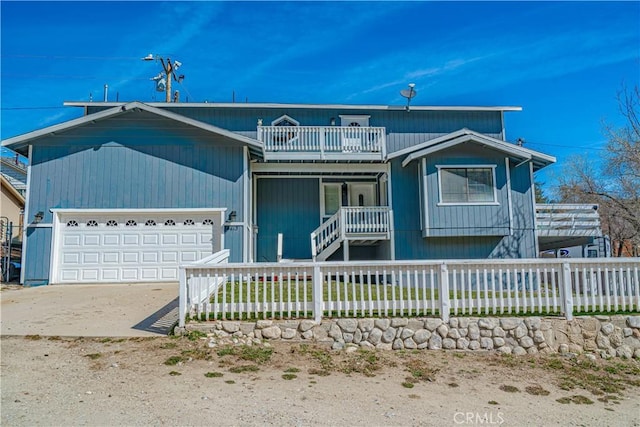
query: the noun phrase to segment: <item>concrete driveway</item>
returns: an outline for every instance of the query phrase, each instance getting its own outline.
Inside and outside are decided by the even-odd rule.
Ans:
[[[178,284],[145,284],[58,285],[24,288],[17,286],[3,286],[0,292],[0,325],[1,335],[26,335],[92,337],[127,337],[167,335],[169,330],[178,319]]]

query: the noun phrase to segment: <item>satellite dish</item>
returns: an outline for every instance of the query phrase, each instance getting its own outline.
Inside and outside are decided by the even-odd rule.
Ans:
[[[413,88],[415,88],[415,84],[414,83],[410,83],[408,89],[404,89],[400,91],[401,96],[407,98],[407,106],[405,107],[406,111],[410,111],[410,105],[411,99],[417,95],[417,91]]]

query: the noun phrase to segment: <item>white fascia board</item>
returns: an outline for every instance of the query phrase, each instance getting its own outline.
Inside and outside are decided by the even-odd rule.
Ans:
[[[129,213],[133,214],[138,213],[205,213],[210,212],[212,213],[225,212],[228,208],[148,208],[150,209],[142,208],[129,209],[127,208],[101,209],[90,209],[82,208],[84,209],[62,208],[53,208],[49,210],[55,214],[76,214],[80,215],[85,214],[91,215],[100,214],[125,214]]]
[[[2,146],[9,146],[13,145],[57,132],[65,131],[91,122],[108,118],[137,109],[143,110],[159,116],[173,120],[233,139],[251,146],[258,149],[262,150],[262,144],[257,140],[193,119],[139,102],[130,102],[132,103],[121,104],[109,109],[88,115],[38,130],[21,135],[2,141]]]
[[[542,163],[551,163],[555,162],[555,157],[546,155],[532,150],[524,149],[521,147],[471,131],[470,130],[467,134],[446,142],[431,146],[422,150],[412,153],[403,160],[403,167],[413,160],[438,151],[466,142],[470,142],[489,147],[507,154],[510,156],[526,160],[536,159]]]
[[[421,143],[389,154],[388,159],[400,157],[431,146],[463,135],[467,135],[471,132],[466,127],[457,131],[434,138]]]
[[[287,173],[383,173],[387,171],[387,166],[383,163],[359,164],[349,163],[351,164],[344,164],[294,163],[252,163],[251,169],[252,173],[280,172]]]
[[[238,109],[257,108],[280,109],[285,108],[308,109],[333,109],[356,110],[392,110],[402,111],[406,110],[406,106],[374,105],[323,104],[255,103],[165,103],[154,102],[145,104],[152,107],[160,108],[164,107],[179,108],[233,108]],[[417,106],[411,105],[411,111],[522,111],[522,107],[516,106]],[[112,102],[105,102],[67,101],[62,104],[68,106],[84,107],[95,106],[114,107],[124,105],[124,103]]]

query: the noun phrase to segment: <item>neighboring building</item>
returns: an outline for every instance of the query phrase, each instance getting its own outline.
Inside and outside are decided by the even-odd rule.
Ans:
[[[9,240],[17,239],[20,240],[22,236],[23,222],[23,216],[25,204],[26,185],[27,177],[27,166],[19,160],[19,156],[16,152],[14,157],[0,157],[0,175],[1,189],[0,212],[2,235],[0,240],[5,241],[7,237],[5,234],[8,229],[7,225],[12,223],[12,235]]]
[[[231,250],[231,262],[276,261],[278,234],[282,235],[284,259],[351,259],[536,258],[538,251],[533,173],[555,161],[554,157],[506,142],[503,115],[520,107],[439,107],[411,106],[411,112],[402,107],[380,106],[287,104],[66,103],[85,109],[86,116],[2,141],[7,146],[30,157],[23,283],[45,283],[177,280],[177,266],[223,247]]]

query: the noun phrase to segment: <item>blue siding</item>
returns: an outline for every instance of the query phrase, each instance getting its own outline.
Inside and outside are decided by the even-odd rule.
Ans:
[[[503,154],[475,146],[464,145],[436,153],[427,157],[427,186],[429,218],[429,236],[437,237],[454,236],[503,236],[509,234],[509,219],[506,168]],[[498,205],[439,205],[439,180],[437,166],[474,165],[478,164],[495,165],[496,193]]]
[[[190,127],[174,130],[175,122],[139,112],[130,117],[125,116],[108,120],[95,127],[90,125],[55,136],[45,137],[33,146],[28,219],[32,218],[35,212],[44,211],[43,225],[52,222],[51,208],[97,209],[134,208],[227,208],[227,212],[236,211],[238,221],[244,221],[246,209],[244,205],[243,186],[244,151],[241,144]],[[50,234],[47,240],[39,230],[27,234],[27,252],[25,256],[26,280],[38,280],[48,278]],[[242,230],[227,230],[225,234],[225,246],[231,249],[230,261],[241,262],[243,253]],[[48,248],[45,254],[40,248],[43,244]]]
[[[27,249],[24,255],[25,263],[22,267],[24,270],[24,285],[28,286],[48,284],[49,278],[51,248],[52,228],[37,227],[28,227],[26,233],[26,237],[28,241]]]
[[[329,108],[306,109],[302,108],[260,108],[244,107],[240,108],[198,107],[168,107],[163,108],[182,115],[254,138],[257,137],[257,121],[261,118],[264,126],[270,125],[272,121],[285,114],[299,121],[302,126],[329,126],[332,118],[340,125],[340,115],[370,115],[370,125],[386,127],[387,135],[387,152],[391,153],[426,141],[463,128],[467,128],[502,140],[502,116],[500,111],[421,111],[413,110],[408,113],[402,108],[385,110],[357,110]],[[100,108],[90,107],[89,112],[99,111]]]
[[[311,259],[310,238],[310,233],[320,225],[320,209],[319,180],[312,178],[263,178],[257,180],[256,192],[257,196],[257,225],[259,229],[257,236],[257,262],[276,261],[277,255],[277,233],[283,233],[283,257],[294,259]]]
[[[448,237],[423,237],[420,224],[419,169],[420,161],[414,161],[402,169],[400,158],[392,161],[392,180],[393,202],[395,224],[396,259],[455,259],[478,258],[523,258],[536,256],[533,208],[528,163],[516,168],[511,168],[511,177],[513,216],[512,232],[505,235],[496,235],[504,232],[504,226],[508,227],[509,218],[506,197],[506,171],[504,158],[497,157],[493,159],[502,173],[497,173],[499,186],[505,184],[501,192],[504,198],[494,217],[488,214],[474,213],[475,207],[469,207],[469,212],[465,213],[463,207],[457,212],[438,210],[429,214],[431,224],[442,223],[443,227],[464,224],[468,222],[473,224],[474,229],[486,228],[485,236],[479,235],[473,236],[466,232],[451,233]],[[467,158],[472,153],[463,151],[458,154],[451,151],[437,160],[429,159],[428,164],[442,163],[460,157],[461,163],[466,162],[472,163],[473,158]],[[429,196],[431,205],[437,201],[437,186],[435,192],[431,189]],[[496,156],[489,152],[484,159],[475,160],[475,163],[487,163],[487,156]],[[499,226],[497,231],[491,231],[496,222]],[[449,233],[447,229],[443,228],[443,233]]]

